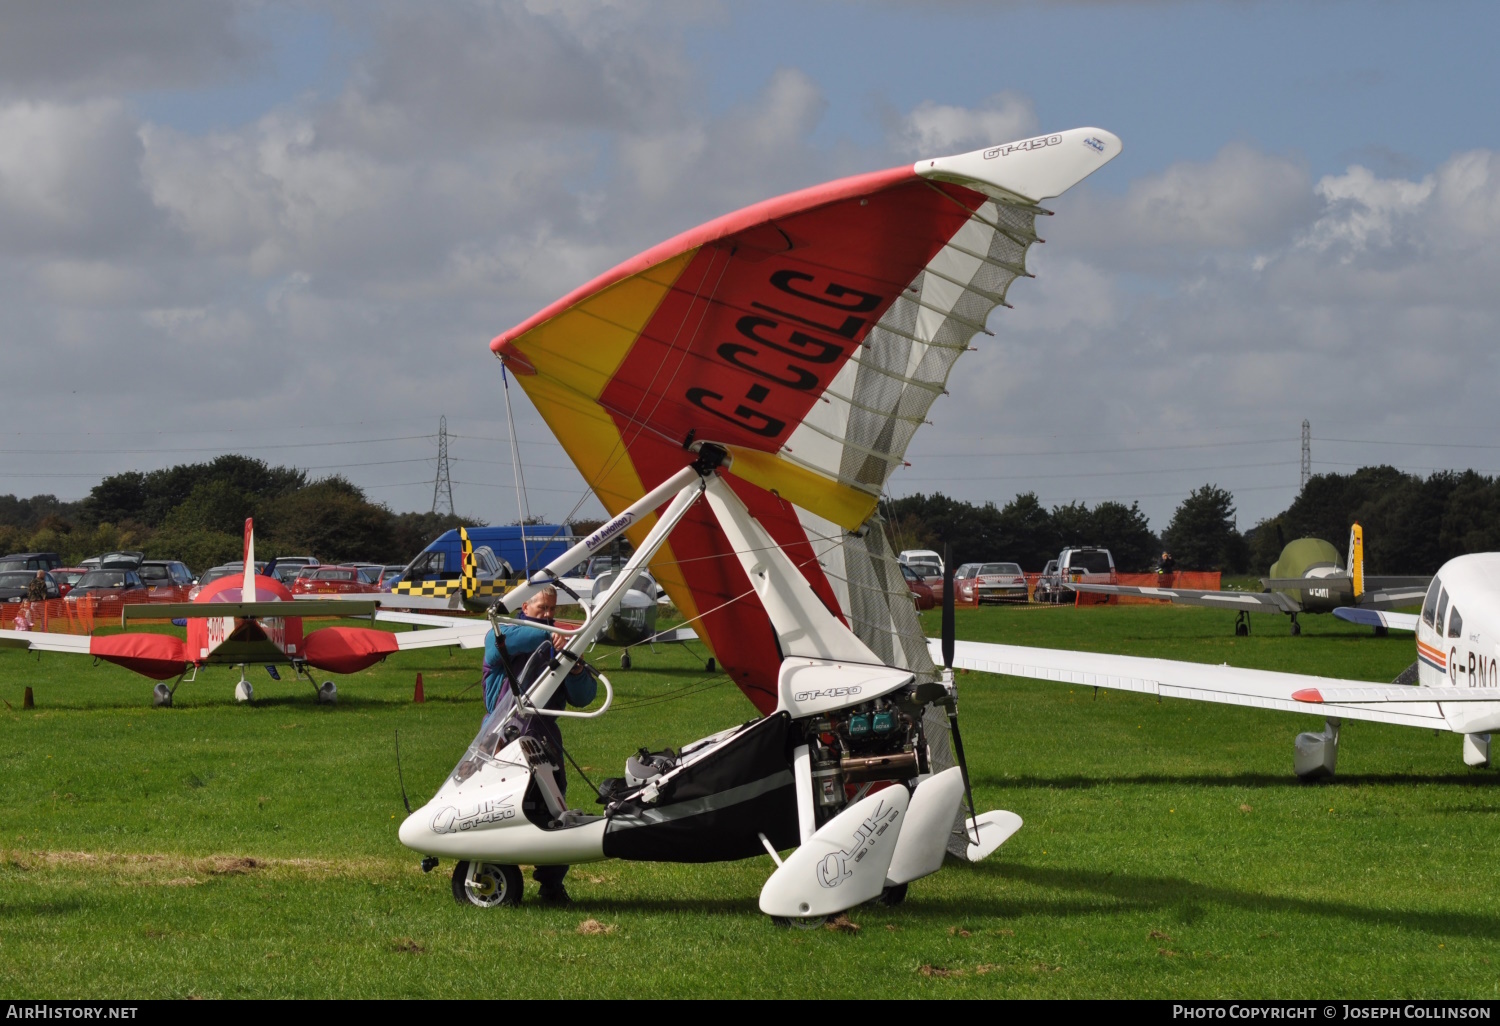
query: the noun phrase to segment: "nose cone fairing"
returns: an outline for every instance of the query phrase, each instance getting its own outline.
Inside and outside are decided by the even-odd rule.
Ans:
[[[491,713],[471,747],[435,796],[401,823],[398,834],[402,845],[423,854],[514,864],[573,864],[603,859],[604,817],[550,830],[540,829],[526,817],[522,805],[532,778],[517,741],[490,757],[482,753],[495,738],[499,717]]]

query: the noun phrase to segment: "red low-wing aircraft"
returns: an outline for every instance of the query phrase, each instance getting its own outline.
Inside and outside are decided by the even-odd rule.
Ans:
[[[205,586],[191,603],[123,606],[121,619],[187,619],[187,639],[159,633],[124,633],[107,636],[74,635],[0,629],[0,646],[90,655],[125,667],[157,681],[153,703],[169,707],[178,684],[205,665],[239,665],[241,673],[234,695],[241,702],[253,701],[253,689],[244,674],[248,664],[288,665],[314,685],[319,703],[335,702],[338,691],[331,680],[317,686],[310,667],[343,674],[365,669],[396,651],[443,646],[482,647],[489,624],[484,620],[398,634],[380,629],[332,626],[304,633],[303,617],[373,615],[377,604],[345,600],[299,600],[276,578],[255,574],[253,520],[245,521],[244,576],[224,577]]]

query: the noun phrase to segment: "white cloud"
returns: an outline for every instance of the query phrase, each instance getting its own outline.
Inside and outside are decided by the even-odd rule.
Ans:
[[[1293,225],[1311,210],[1307,170],[1289,159],[1263,153],[1241,143],[1227,145],[1207,163],[1179,162],[1160,173],[1131,183],[1121,212],[1121,232],[1133,245],[1162,246],[1186,249],[1243,249],[1283,241]]]
[[[166,0],[70,0],[66,3],[16,3],[5,5],[4,31],[0,33],[0,89],[34,97],[40,95],[73,98],[115,94],[127,90],[195,86],[244,72],[263,53],[263,45],[241,24],[240,5],[230,0],[194,0],[189,4]]]
[[[35,253],[118,253],[122,246],[140,243],[155,214],[142,186],[139,167],[142,150],[134,118],[120,102],[101,100],[72,103],[22,101],[0,105],[0,221],[5,249]]]
[[[1326,176],[1317,183],[1316,192],[1326,205],[1325,213],[1305,233],[1303,243],[1321,251],[1340,245],[1344,250],[1344,260],[1372,248],[1390,247],[1393,243],[1395,226],[1426,207],[1436,188],[1435,178],[1430,175],[1418,182],[1396,179],[1379,179],[1365,167],[1353,166],[1344,174]]]
[[[1034,106],[1030,98],[1018,93],[1006,91],[993,95],[977,107],[966,107],[923,101],[900,120],[893,134],[895,145],[912,157],[933,156],[968,151],[992,144],[1020,139],[1035,134],[1038,126]]]

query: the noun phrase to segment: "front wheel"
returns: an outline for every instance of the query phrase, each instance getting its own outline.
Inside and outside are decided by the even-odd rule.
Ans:
[[[818,929],[837,917],[831,916],[795,917],[789,917],[771,916],[771,922],[777,927],[787,929],[812,930]]]
[[[908,883],[885,886],[877,899],[882,905],[893,907],[902,903],[907,895]]]
[[[476,863],[464,860],[455,865],[452,877],[452,892],[456,902],[485,908],[520,906],[522,897],[523,879],[519,866],[488,863]]]

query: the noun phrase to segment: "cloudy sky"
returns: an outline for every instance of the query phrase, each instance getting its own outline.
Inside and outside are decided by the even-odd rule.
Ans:
[[[1448,467],[1500,471],[1497,329],[1500,324],[1500,63],[1491,59],[1500,11],[1493,3],[949,3],[666,0],[655,3],[84,1],[7,4],[0,12],[0,294],[6,413],[0,424],[0,492],[81,497],[104,474],[240,452],[350,478],[396,510],[430,508],[438,415],[447,414],[458,510],[495,523],[517,516],[498,366],[486,342],[583,281],[669,235],[750,202],[835,177],[1076,125],[1103,126],[1123,137],[1125,154],[1054,207],[1030,268],[954,380],[890,488],[1000,501],[1032,489],[1047,503],[1137,498],[1159,530],[1187,491],[1210,480],[1236,493],[1242,527],[1285,507],[1297,493],[1301,420],[1311,420],[1315,472],[1384,461],[1421,473]],[[522,394],[513,390],[531,511],[552,518],[598,510]]]

